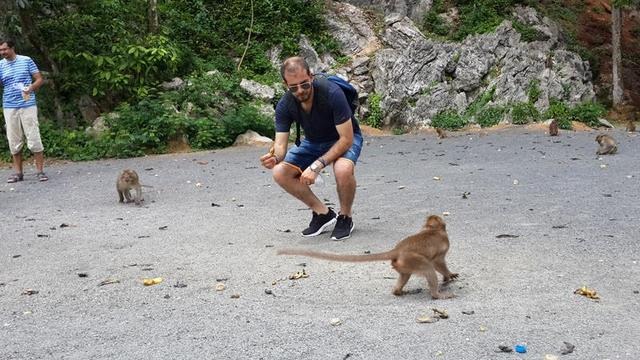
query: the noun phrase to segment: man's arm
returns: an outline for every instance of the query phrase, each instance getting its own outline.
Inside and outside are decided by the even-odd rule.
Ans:
[[[277,159],[277,163],[283,161],[286,155],[287,150],[288,146],[288,141],[290,133],[288,132],[276,132],[274,146],[274,154]]]
[[[339,135],[339,139],[321,158],[324,160],[325,164],[322,164],[323,168],[327,163],[327,165],[338,159],[341,156],[348,150],[349,150],[353,143],[353,129],[352,120],[350,119],[343,123],[336,126],[337,131]]]
[[[32,74],[32,78],[34,79],[33,83],[28,87],[28,92],[35,91],[36,91],[43,85],[44,81],[42,76],[40,72],[36,72]]]

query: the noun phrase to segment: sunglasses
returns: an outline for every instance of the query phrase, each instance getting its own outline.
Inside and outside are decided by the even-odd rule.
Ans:
[[[310,89],[312,85],[310,81],[306,81],[297,85],[288,86],[289,91],[293,93],[297,92],[299,87],[303,90],[308,90]]]

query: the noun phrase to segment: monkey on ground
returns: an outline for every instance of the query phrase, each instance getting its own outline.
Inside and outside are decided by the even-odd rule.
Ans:
[[[125,198],[127,203],[131,202],[131,195],[130,190],[135,189],[135,195],[134,200],[136,205],[140,205],[142,198],[142,193],[141,189],[142,185],[140,184],[138,174],[133,170],[129,169],[125,169],[118,177],[116,184],[117,191],[119,196],[119,202],[123,202]]]
[[[444,221],[439,216],[431,215],[427,219],[424,225],[419,232],[400,241],[392,250],[381,253],[361,255],[351,255],[337,254],[301,249],[282,249],[278,251],[278,255],[299,255],[335,261],[352,262],[364,262],[386,260],[391,260],[391,266],[400,274],[392,294],[399,296],[403,294],[403,288],[413,273],[426,278],[431,296],[435,299],[442,299],[454,297],[453,293],[439,292],[437,272],[442,273],[444,282],[448,282],[458,277],[457,273],[450,272],[445,261],[445,257],[449,248],[449,242]]]
[[[558,136],[558,123],[556,119],[552,120],[549,126],[549,135],[552,136]]]
[[[611,154],[615,154],[617,150],[617,145],[615,140],[610,136],[605,134],[601,134],[596,137],[596,141],[600,145],[596,153],[599,155]]]
[[[629,132],[634,132],[636,131],[636,127],[634,122],[633,120],[629,120],[626,127],[626,131]]]
[[[447,134],[446,134],[445,130],[444,130],[440,128],[436,128],[436,131],[438,138],[443,139],[443,138],[447,138]]]

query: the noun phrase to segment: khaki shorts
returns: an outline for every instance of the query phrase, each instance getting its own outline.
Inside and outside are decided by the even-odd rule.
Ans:
[[[44,148],[41,140],[37,112],[37,105],[25,108],[5,108],[3,112],[5,120],[7,137],[11,154],[14,155],[19,153],[22,149],[24,144],[23,139],[26,135],[27,143],[27,147],[34,153],[42,152]]]

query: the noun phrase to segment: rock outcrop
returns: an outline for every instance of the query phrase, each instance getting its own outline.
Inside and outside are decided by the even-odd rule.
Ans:
[[[536,30],[539,35],[535,41],[525,42],[509,20],[501,23],[493,33],[471,36],[461,42],[448,42],[431,39],[422,34],[412,19],[418,11],[424,14],[431,5],[431,1],[400,1],[390,2],[373,0],[369,1],[352,1],[346,2],[331,2],[326,17],[329,29],[340,45],[342,54],[352,58],[348,64],[335,68],[336,61],[328,55],[317,54],[305,37],[300,40],[301,51],[314,71],[330,71],[346,78],[358,88],[361,98],[360,118],[367,116],[367,97],[372,93],[378,94],[383,115],[383,124],[388,126],[427,127],[438,113],[452,110],[463,113],[486,93],[489,101],[485,106],[504,106],[531,101],[538,110],[545,111],[553,98],[572,105],[591,100],[595,97],[589,64],[577,54],[566,49],[560,35],[559,27],[549,19],[538,14],[534,8],[517,6],[512,14],[514,19]],[[361,8],[355,5],[378,8],[385,12],[384,24],[378,24],[382,29],[376,32],[370,16]],[[270,55],[274,62],[273,55],[280,52],[275,48]]]

